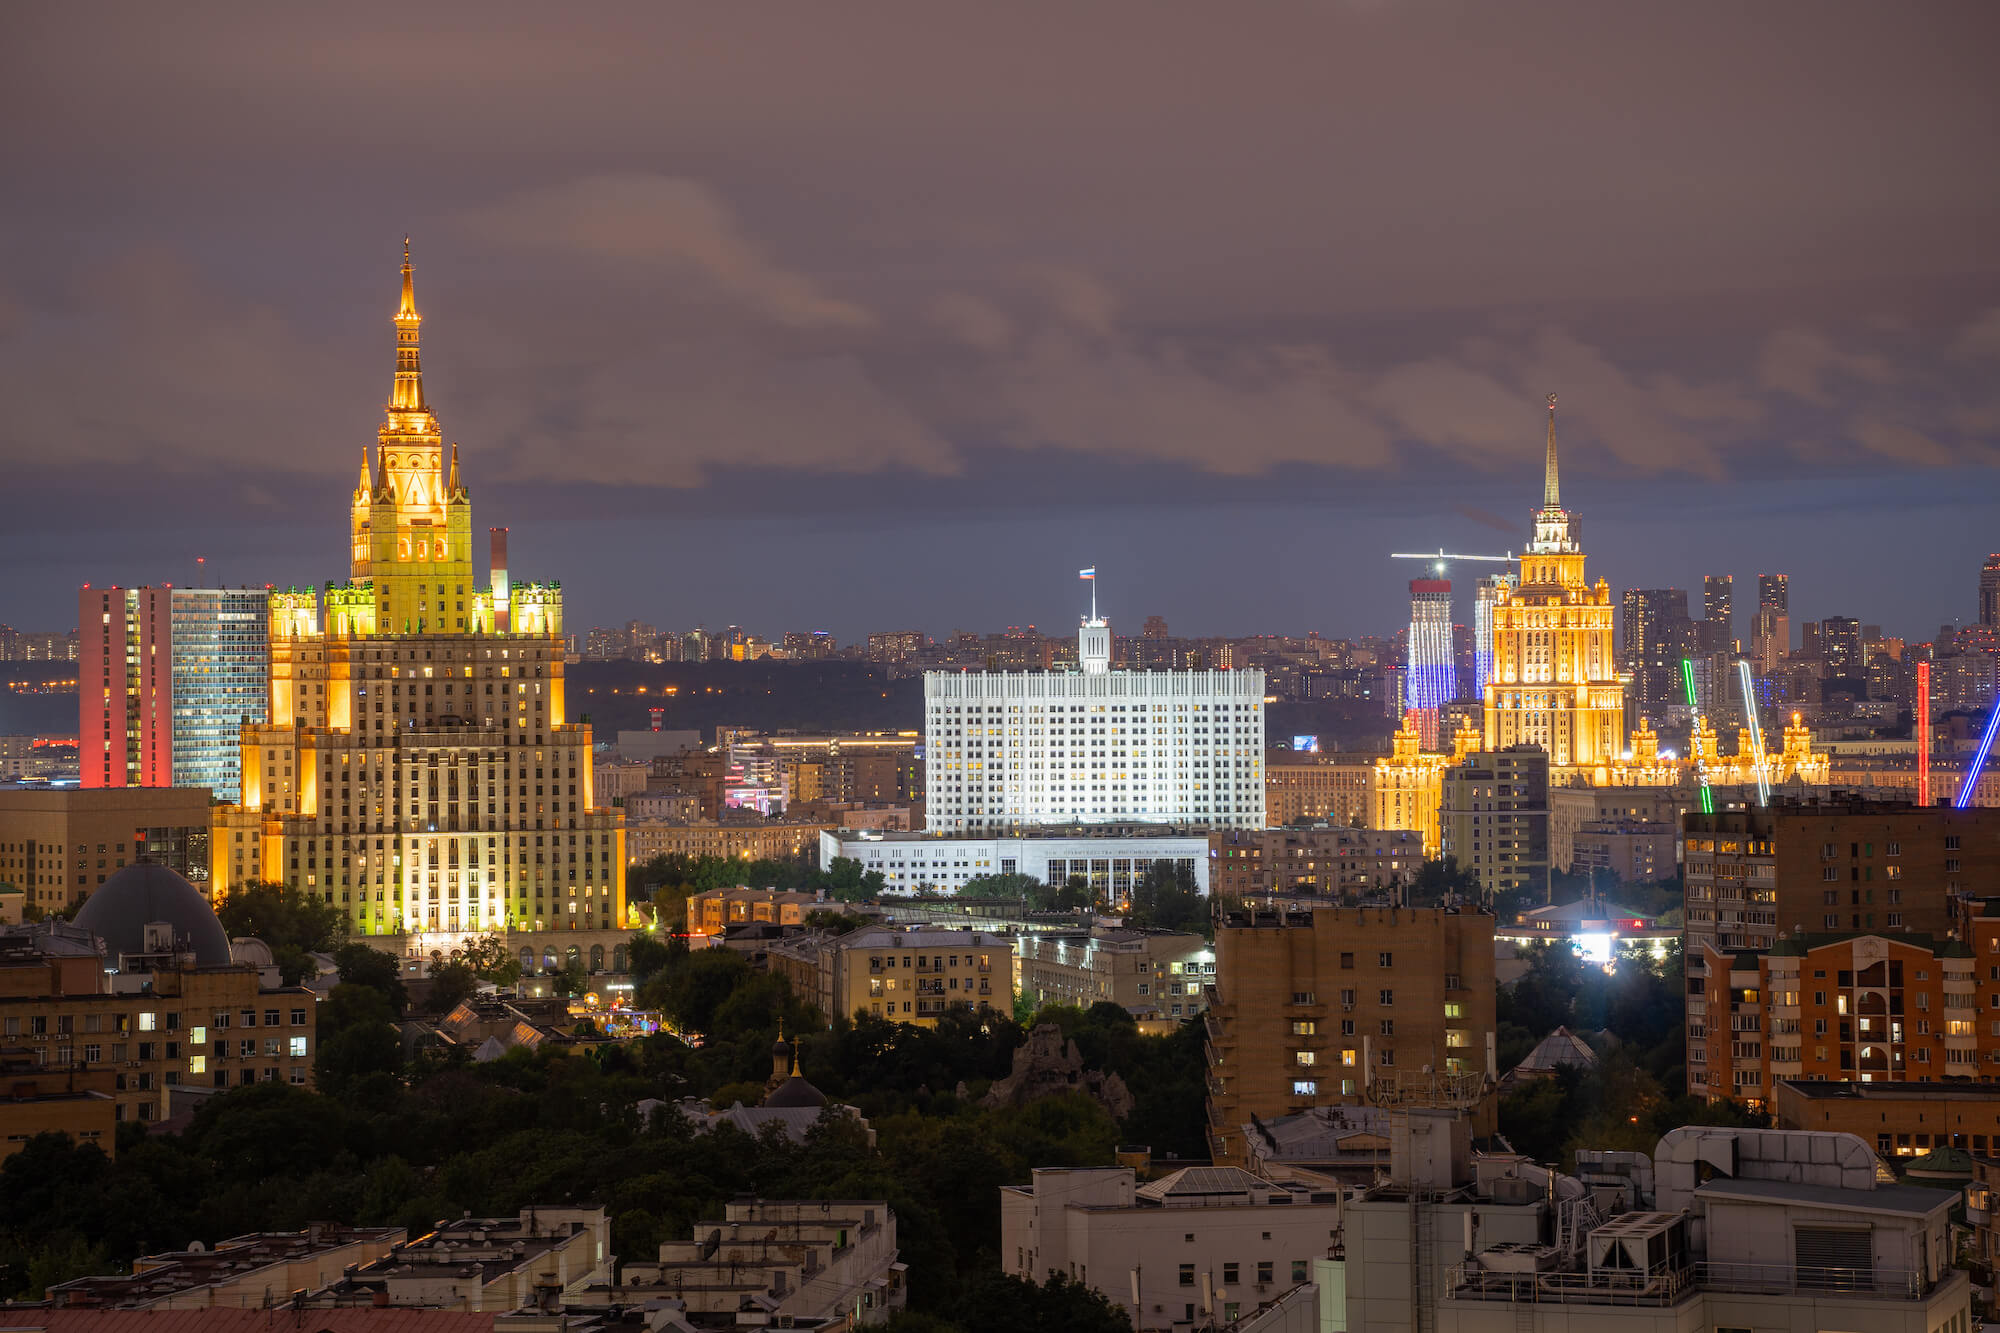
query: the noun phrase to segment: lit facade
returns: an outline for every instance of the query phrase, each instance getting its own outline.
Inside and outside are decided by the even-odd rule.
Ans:
[[[1045,884],[1063,885],[1072,877],[1083,877],[1094,892],[1115,902],[1128,900],[1131,889],[1161,860],[1189,874],[1198,893],[1210,892],[1210,838],[1158,826],[1114,828],[1088,834],[1027,830],[1005,835],[964,834],[955,836],[842,828],[822,830],[819,835],[820,865],[825,866],[838,856],[858,861],[864,872],[881,872],[889,892],[924,890],[955,892],[969,880],[997,875],[1023,875]]]
[[[1248,828],[1264,827],[1264,676],[1260,670],[1184,671],[1111,671],[1109,625],[1093,616],[1079,631],[1080,672],[925,672],[927,828],[934,833],[992,832],[1016,827],[1141,822]]]
[[[1408,634],[1404,705],[1407,716],[1414,715],[1414,724],[1426,748],[1435,748],[1438,742],[1438,715],[1440,707],[1456,695],[1456,668],[1453,649],[1450,581],[1441,579],[1418,579],[1410,581],[1411,617]]]
[[[240,782],[240,726],[266,720],[268,674],[267,593],[266,589],[183,588],[86,588],[79,592],[79,746],[81,783],[86,787],[197,786],[225,799],[237,795]]]
[[[1544,500],[1534,519],[1534,536],[1519,561],[1519,585],[1495,601],[1493,609],[1493,679],[1484,686],[1484,749],[1491,751],[1522,744],[1537,744],[1549,753],[1552,770],[1595,767],[1620,755],[1624,737],[1624,681],[1617,672],[1614,644],[1616,612],[1607,581],[1587,584],[1576,519],[1560,504],[1554,398],[1551,394],[1546,448]]]
[[[1517,578],[1511,572],[1481,577],[1476,587],[1474,607],[1474,673],[1471,685],[1471,698],[1483,700],[1485,687],[1493,678],[1494,653],[1493,648],[1493,606],[1517,585]]]
[[[1424,750],[1413,719],[1406,717],[1404,725],[1392,736],[1392,755],[1375,760],[1368,792],[1368,828],[1380,830],[1411,830],[1420,833],[1425,857],[1439,856],[1441,843],[1440,807],[1444,768],[1462,761],[1467,753],[1477,748],[1479,735],[1465,730],[1454,735],[1450,755]]]
[[[396,328],[395,378],[371,468],[366,452],[351,503],[351,576],[324,593],[291,590],[270,594],[269,723],[243,728],[241,803],[218,808],[213,843],[214,891],[253,879],[289,882],[345,909],[354,932],[606,929],[625,924],[623,816],[593,802],[592,730],[566,719],[561,585],[511,581],[503,529],[493,529],[491,586],[475,586],[470,505],[454,446],[447,457],[439,424],[424,395],[411,271],[406,250]]]

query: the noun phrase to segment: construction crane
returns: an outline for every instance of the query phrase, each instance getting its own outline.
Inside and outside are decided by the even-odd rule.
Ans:
[[[1457,694],[1449,584],[1421,589],[1412,581],[1412,612],[1406,661],[1405,703],[1414,704],[1430,724],[1420,731],[1428,747],[1437,745],[1436,718],[1443,703]],[[1481,598],[1474,615],[1474,692],[1482,691],[1491,669],[1491,624],[1486,602]],[[1450,561],[1511,564],[1515,557],[1452,553],[1440,548],[1436,553],[1392,553],[1390,558],[1420,560],[1431,564],[1433,574],[1442,581]]]
[[[1450,553],[1441,549],[1434,553],[1392,553],[1390,558],[1399,559],[1414,559],[1434,562],[1441,574],[1445,565],[1453,561],[1466,561],[1484,563],[1512,563],[1516,558],[1511,554],[1497,556]]]

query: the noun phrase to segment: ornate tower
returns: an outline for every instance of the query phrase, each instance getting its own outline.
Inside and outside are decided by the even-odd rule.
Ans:
[[[1499,592],[1492,608],[1493,640],[1492,678],[1484,685],[1483,739],[1487,750],[1522,744],[1538,745],[1549,753],[1551,770],[1580,770],[1593,783],[1609,781],[1606,765],[1620,757],[1624,740],[1624,683],[1614,667],[1614,611],[1607,582],[1587,583],[1577,520],[1561,504],[1555,418],[1557,395],[1549,394],[1543,501],[1533,518],[1533,537],[1520,559],[1519,586]]]
[[[463,632],[472,627],[473,572],[469,500],[459,478],[455,444],[447,466],[439,423],[425,400],[420,354],[420,316],[414,299],[412,266],[406,237],[400,303],[393,320],[396,330],[396,361],[391,394],[378,435],[376,464],[365,510],[359,489],[355,498],[352,577],[356,583],[369,583],[374,591],[373,629],[383,633]]]

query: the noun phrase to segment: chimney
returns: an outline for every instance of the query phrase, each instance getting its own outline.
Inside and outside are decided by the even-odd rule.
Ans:
[[[509,613],[510,591],[507,544],[509,528],[493,526],[490,530],[491,548],[491,582],[494,610],[494,628],[496,632],[507,632],[510,627]]]

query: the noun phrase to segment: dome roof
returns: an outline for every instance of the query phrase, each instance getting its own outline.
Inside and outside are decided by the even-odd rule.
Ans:
[[[794,1073],[763,1099],[762,1106],[769,1108],[804,1107],[821,1107],[827,1105],[827,1098],[813,1085],[800,1075]]]
[[[121,956],[146,953],[145,926],[156,921],[171,924],[178,950],[192,952],[198,965],[226,965],[232,961],[231,945],[219,919],[202,894],[182,876],[165,866],[143,862],[121,869],[90,894],[72,922],[105,940],[107,963],[115,964]]]

